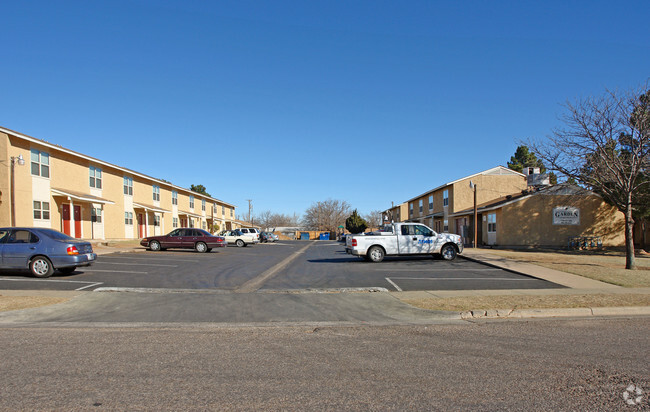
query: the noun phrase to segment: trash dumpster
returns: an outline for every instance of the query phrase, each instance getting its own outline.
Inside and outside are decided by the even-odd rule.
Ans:
[[[319,240],[329,240],[330,234],[328,233],[321,233],[319,237]]]
[[[300,240],[310,240],[310,237],[309,232],[301,232],[300,236]]]

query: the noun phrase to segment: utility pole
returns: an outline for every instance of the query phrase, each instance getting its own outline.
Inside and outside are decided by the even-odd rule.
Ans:
[[[249,208],[248,217],[248,221],[251,225],[252,226],[252,206],[252,199],[246,199],[248,203],[248,210]]]

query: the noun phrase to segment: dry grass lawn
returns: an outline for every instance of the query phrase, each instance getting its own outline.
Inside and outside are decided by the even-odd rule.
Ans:
[[[625,254],[617,251],[569,251],[547,250],[512,250],[490,249],[485,252],[514,260],[534,264],[545,267],[625,287],[650,287],[650,255],[644,252],[636,254],[636,262],[638,269],[633,271],[625,269]]]
[[[531,296],[512,295],[496,296],[477,296],[442,298],[408,299],[403,302],[422,309],[445,311],[459,311],[501,309],[535,309],[568,308],[620,307],[639,306],[650,306],[650,295],[642,294],[598,294],[594,295],[565,295]]]
[[[0,295],[0,311],[6,311],[26,309],[34,308],[66,302],[70,298],[52,297],[28,296],[4,296]]]

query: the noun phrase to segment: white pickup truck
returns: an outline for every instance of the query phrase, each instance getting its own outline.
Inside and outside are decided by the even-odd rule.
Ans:
[[[432,254],[441,256],[444,260],[454,260],[458,254],[462,253],[463,249],[462,239],[459,235],[443,233],[437,233],[425,225],[417,223],[396,223],[387,225],[380,231],[362,235],[346,236],[346,253],[362,257],[371,262],[381,262],[385,256],[398,255]]]

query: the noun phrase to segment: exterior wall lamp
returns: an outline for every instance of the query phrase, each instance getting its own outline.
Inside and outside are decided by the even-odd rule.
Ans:
[[[15,166],[16,162],[21,166],[25,164],[25,161],[21,153],[16,157],[10,157],[11,186],[10,190],[11,204],[11,225],[16,227],[15,218]]]

